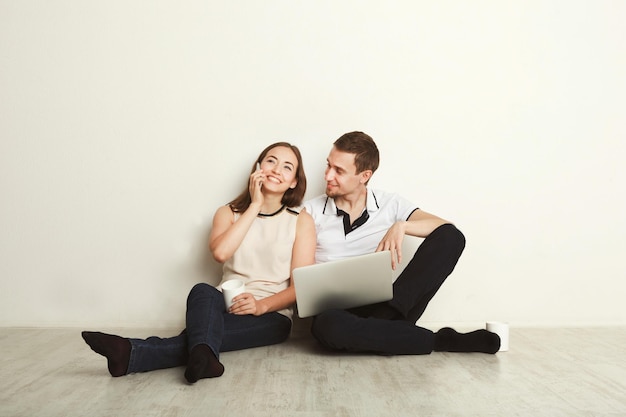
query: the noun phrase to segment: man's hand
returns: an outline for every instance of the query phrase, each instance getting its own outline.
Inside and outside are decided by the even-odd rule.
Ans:
[[[402,245],[406,230],[407,221],[397,221],[390,227],[385,235],[378,245],[376,252],[388,250],[391,251],[392,269],[395,270],[398,264],[402,263]]]

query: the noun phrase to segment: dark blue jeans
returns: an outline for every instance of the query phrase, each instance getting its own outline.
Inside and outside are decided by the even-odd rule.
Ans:
[[[206,343],[218,358],[220,352],[231,351],[280,343],[287,339],[291,330],[291,320],[283,315],[276,312],[268,313],[261,316],[245,315],[234,315],[226,312],[222,293],[208,284],[202,283],[195,285],[190,292],[187,301],[186,328],[180,335],[168,338],[150,337],[146,339],[130,339],[131,353],[127,374],[186,365],[189,353],[194,346]]]
[[[384,354],[427,354],[432,352],[434,344],[434,335],[432,331],[416,326],[415,323],[424,312],[429,302],[453,270],[465,247],[465,236],[452,224],[445,224],[434,230],[421,244],[414,256],[394,283],[392,299],[383,306],[397,315],[396,320],[376,318],[375,312],[380,309],[382,305],[368,306],[347,310],[331,310],[323,312],[314,318],[311,331],[315,338],[323,345],[331,349],[358,352],[368,352]]]

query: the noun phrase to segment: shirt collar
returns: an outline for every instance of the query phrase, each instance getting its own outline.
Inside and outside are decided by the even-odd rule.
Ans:
[[[366,210],[371,213],[379,210],[379,206],[374,191],[368,187],[367,190],[366,206]],[[326,201],[323,210],[323,215],[337,215],[337,207],[333,198],[326,197]]]

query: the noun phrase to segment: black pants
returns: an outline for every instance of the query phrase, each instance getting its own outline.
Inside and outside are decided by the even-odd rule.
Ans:
[[[384,354],[427,354],[432,352],[434,343],[434,334],[430,330],[415,326],[415,322],[421,317],[427,306],[445,280],[452,272],[465,247],[465,237],[454,225],[446,224],[434,230],[421,244],[413,257],[393,285],[393,299],[387,303],[398,315],[399,320],[393,320],[377,318],[373,312],[382,306],[371,306],[350,310],[328,310],[315,317],[312,324],[312,334],[321,344],[331,349],[358,352],[368,352]]]

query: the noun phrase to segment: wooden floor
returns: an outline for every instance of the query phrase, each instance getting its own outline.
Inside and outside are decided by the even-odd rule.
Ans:
[[[626,416],[626,328],[511,328],[510,350],[495,355],[436,353],[430,355],[386,357],[329,353],[319,349],[303,326],[296,330],[289,341],[281,345],[221,354],[227,372],[220,378],[200,381],[192,386],[183,381],[183,367],[115,378],[109,376],[104,358],[92,352],[80,337],[80,329],[0,329],[0,416],[356,416],[568,416]],[[157,333],[166,337],[175,333],[129,329],[105,329],[125,336],[144,337]]]

